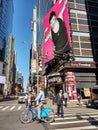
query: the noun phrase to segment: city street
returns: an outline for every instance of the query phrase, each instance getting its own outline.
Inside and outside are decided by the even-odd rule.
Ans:
[[[23,104],[18,104],[17,102],[19,101],[15,100],[12,100],[10,101],[11,100],[7,101],[0,102],[0,130],[34,130],[32,129],[36,130],[40,130],[38,129],[42,130],[40,129],[44,130],[43,125],[37,122],[37,121],[29,123],[30,124],[22,124],[19,119],[20,112],[25,108],[25,104],[21,103]]]
[[[55,121],[53,122],[48,125],[44,124],[48,130],[98,130],[98,110],[88,108],[82,107],[78,108],[66,108],[64,116],[64,118],[59,117],[55,116]]]
[[[94,130],[94,129],[98,130],[98,111],[97,109],[93,109],[84,107],[75,107],[71,106],[67,108],[64,108],[64,118],[59,117],[58,118],[56,114],[55,117],[55,121],[49,124],[43,122],[39,123],[36,121],[32,122],[28,124],[22,124],[19,119],[20,112],[24,109],[25,109],[25,104],[19,104],[18,105],[17,100],[10,100],[6,101],[0,102],[0,130],[33,130],[65,130]],[[53,107],[55,111],[56,113],[56,106]]]

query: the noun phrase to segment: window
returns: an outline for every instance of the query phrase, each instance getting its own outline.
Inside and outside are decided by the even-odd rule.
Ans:
[[[76,3],[85,4],[85,0],[76,0]]]

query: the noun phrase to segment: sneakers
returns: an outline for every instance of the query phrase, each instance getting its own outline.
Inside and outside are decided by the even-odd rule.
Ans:
[[[61,118],[64,118],[63,114],[62,116],[61,114]]]
[[[42,122],[41,119],[37,119],[38,123],[41,123]]]

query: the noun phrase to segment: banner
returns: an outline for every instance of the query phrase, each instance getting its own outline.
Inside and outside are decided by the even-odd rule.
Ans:
[[[37,67],[37,60],[35,59],[31,59],[31,73],[36,73]]]
[[[44,52],[47,53],[47,57],[49,58],[48,60],[44,60],[44,62],[46,62],[52,59],[53,58],[55,57],[51,56],[55,53],[60,54],[67,53],[71,50],[72,46],[72,43],[70,35],[70,27],[69,20],[68,7],[67,0],[58,0],[51,9],[45,17],[44,20],[44,37],[45,35],[44,42]]]
[[[90,97],[91,96],[90,89],[91,88],[84,88],[84,96],[86,97]]]

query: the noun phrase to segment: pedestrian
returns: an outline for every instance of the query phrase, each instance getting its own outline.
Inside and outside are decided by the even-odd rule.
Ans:
[[[81,96],[78,92],[78,98],[77,96],[78,100],[79,105],[81,105]]]
[[[29,92],[28,97],[28,105],[31,105],[32,103],[32,96],[31,92]]]
[[[65,107],[67,107],[67,104],[68,96],[67,92],[64,92],[63,95],[64,95]]]
[[[28,95],[26,93],[25,98],[25,103],[27,109],[28,103]]]
[[[60,113],[61,111],[61,117],[64,118],[63,103],[64,98],[63,94],[63,90],[60,90],[58,94],[57,93],[56,98],[57,110],[57,114],[59,117]]]
[[[43,88],[39,88],[39,92],[35,100],[37,102],[38,108],[37,106],[38,112],[38,118],[40,122],[41,116],[40,118],[41,113],[40,115],[41,112],[41,108],[42,109],[45,98],[45,95],[43,90],[41,89]]]
[[[52,94],[52,103],[54,106],[55,100],[55,94]]]

